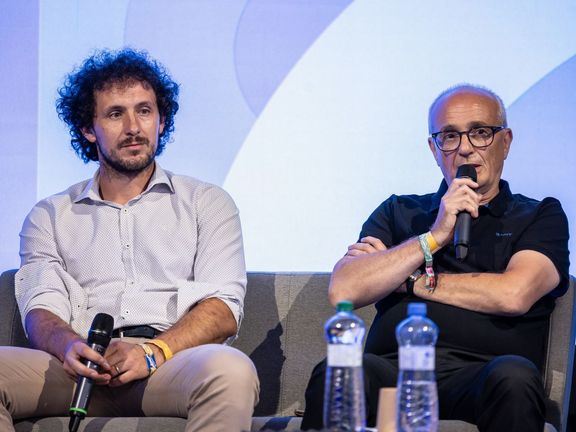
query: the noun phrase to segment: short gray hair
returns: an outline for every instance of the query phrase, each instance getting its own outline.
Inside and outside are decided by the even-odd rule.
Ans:
[[[498,110],[497,115],[502,126],[507,128],[507,118],[505,106],[502,100],[495,92],[484,86],[467,83],[460,83],[445,90],[439,94],[430,106],[428,116],[429,134],[433,133],[432,126],[432,114],[439,103],[445,97],[461,91],[466,91],[477,92],[489,97],[496,101],[498,106]]]

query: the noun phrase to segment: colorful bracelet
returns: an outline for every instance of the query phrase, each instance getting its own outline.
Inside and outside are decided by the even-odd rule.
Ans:
[[[151,339],[151,340],[144,342],[147,344],[151,344],[157,346],[162,352],[166,361],[173,357],[173,353],[169,346],[163,341],[159,339]]]
[[[425,260],[425,266],[426,278],[425,287],[427,291],[431,294],[433,293],[436,287],[436,277],[434,273],[433,264],[433,260],[430,246],[427,239],[428,233],[419,235],[419,240],[420,244]]]
[[[144,343],[139,345],[141,346],[145,353],[145,357],[147,364],[149,375],[150,376],[158,369],[157,364],[155,360],[154,354],[151,348]]]

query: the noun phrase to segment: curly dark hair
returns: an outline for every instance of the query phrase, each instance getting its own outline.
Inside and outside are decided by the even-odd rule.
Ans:
[[[78,155],[85,163],[98,160],[96,145],[87,140],[81,130],[92,127],[95,107],[95,92],[116,84],[124,85],[134,81],[144,82],[151,86],[155,94],[160,115],[164,122],[164,129],[160,135],[156,155],[160,155],[174,130],[174,117],[179,107],[178,102],[179,85],[171,79],[165,68],[155,60],[151,59],[147,52],[126,48],[117,51],[105,50],[99,51],[84,61],[81,66],[77,68],[66,77],[64,84],[58,91],[59,95],[56,105],[59,118],[68,125],[71,138],[71,145]]]

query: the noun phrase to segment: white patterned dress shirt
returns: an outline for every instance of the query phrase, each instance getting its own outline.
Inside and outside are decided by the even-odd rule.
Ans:
[[[195,304],[206,298],[219,298],[230,308],[239,326],[241,321],[246,284],[246,276],[241,227],[237,208],[229,195],[219,187],[163,170],[156,162],[156,169],[145,191],[122,206],[100,198],[97,171],[92,179],[74,185],[65,191],[40,201],[27,216],[21,232],[21,267],[16,276],[16,296],[23,320],[32,309],[40,308],[49,310],[71,325],[74,330],[85,337],[95,315],[101,311],[114,317],[115,328],[138,325],[149,325],[163,331],[169,328]]]

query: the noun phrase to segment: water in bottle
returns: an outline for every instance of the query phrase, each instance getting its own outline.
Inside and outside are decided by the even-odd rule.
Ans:
[[[323,420],[325,429],[332,431],[349,431],[360,432],[365,430],[365,404],[364,385],[362,367],[362,343],[365,332],[364,322],[352,312],[353,306],[350,301],[342,301],[337,304],[337,313],[325,323],[325,332],[327,343],[327,363],[325,387]]]
[[[435,346],[438,335],[438,328],[431,320],[426,317],[426,303],[408,303],[408,317],[396,327],[396,336],[399,348],[399,370],[397,392],[397,426],[399,432],[436,432],[438,427],[438,401],[435,374]]]

